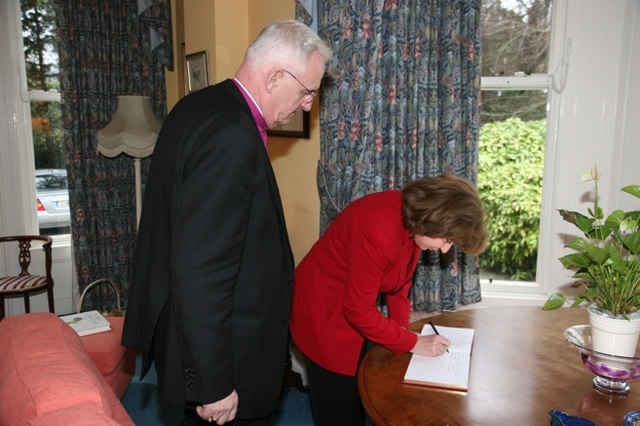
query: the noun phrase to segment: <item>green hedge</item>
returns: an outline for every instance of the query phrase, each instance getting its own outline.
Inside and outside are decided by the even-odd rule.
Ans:
[[[486,251],[481,255],[480,264],[484,272],[511,276],[511,280],[535,280],[543,170],[546,121],[542,120],[524,122],[518,118],[512,118],[507,120],[483,125],[480,135],[480,144],[478,187],[480,196],[484,202],[488,216],[488,229],[492,235]]]

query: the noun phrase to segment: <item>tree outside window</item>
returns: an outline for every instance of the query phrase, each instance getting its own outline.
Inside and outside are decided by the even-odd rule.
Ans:
[[[55,14],[53,0],[21,0],[21,16],[27,81],[30,105],[36,174],[40,177],[63,173],[66,177],[60,102],[58,57],[55,34]],[[68,194],[65,187],[61,194],[54,195],[36,188],[40,233],[50,235],[69,233],[69,217]]]
[[[481,120],[478,188],[488,212],[488,225],[492,236],[486,252],[480,257],[481,279],[489,281],[535,281],[541,205],[548,89],[547,81],[552,4],[552,0],[486,0],[482,2],[481,20],[482,42],[482,65]]]

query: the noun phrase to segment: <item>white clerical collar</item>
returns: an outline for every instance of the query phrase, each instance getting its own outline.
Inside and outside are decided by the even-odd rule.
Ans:
[[[252,101],[262,116],[264,117],[264,115],[260,107],[250,93],[240,81],[234,77],[233,80],[240,86],[241,86],[244,91],[249,97]]]

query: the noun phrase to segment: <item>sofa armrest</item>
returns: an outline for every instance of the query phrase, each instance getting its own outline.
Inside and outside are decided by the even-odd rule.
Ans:
[[[106,317],[111,325],[111,330],[109,331],[86,336],[80,338],[87,352],[109,385],[114,391],[118,398],[122,398],[132,379],[135,372],[135,349],[130,347],[125,347],[121,345],[122,333],[124,321],[124,317]]]
[[[73,407],[94,412],[113,420],[118,424],[134,425],[132,421],[86,351],[77,333],[52,313],[30,313],[4,318],[0,323],[0,405],[0,424],[15,425],[36,422],[39,417],[47,415],[55,417],[55,412],[69,407]],[[122,408],[121,412],[114,413],[113,407]],[[123,412],[126,417],[114,419],[114,414],[121,416]]]

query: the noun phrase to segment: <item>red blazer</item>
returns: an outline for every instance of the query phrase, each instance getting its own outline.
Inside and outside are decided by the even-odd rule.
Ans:
[[[368,195],[353,202],[341,212],[296,268],[294,279],[294,294],[290,328],[293,339],[301,351],[313,361],[328,370],[345,375],[355,376],[364,338],[383,345],[398,354],[412,350],[417,340],[416,335],[407,330],[410,310],[408,294],[420,252],[402,223],[401,212],[401,191],[393,190]],[[379,292],[385,295],[388,308],[388,319],[376,308]]]

